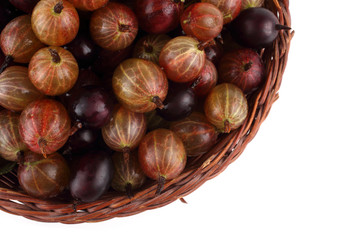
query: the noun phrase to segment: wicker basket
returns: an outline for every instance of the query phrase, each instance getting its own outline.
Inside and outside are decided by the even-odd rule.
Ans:
[[[221,137],[215,147],[209,152],[196,159],[191,160],[191,163],[180,176],[166,183],[161,194],[155,197],[156,183],[151,182],[136,193],[131,200],[127,196],[112,192],[108,193],[99,200],[91,203],[78,204],[75,212],[73,202],[65,199],[47,200],[41,200],[30,197],[18,188],[16,172],[11,172],[5,175],[0,176],[0,209],[11,214],[19,215],[32,220],[44,222],[57,222],[69,224],[88,222],[98,222],[113,218],[133,215],[151,209],[161,207],[179,199],[184,202],[183,197],[194,191],[207,181],[215,177],[226,169],[228,165],[238,158],[248,144],[255,136],[260,126],[267,116],[273,103],[279,98],[278,94],[286,64],[291,40],[294,35],[294,31],[281,31],[279,36],[272,46],[262,51],[261,55],[266,65],[267,76],[265,85],[249,100],[250,114],[241,128]],[[289,10],[289,0],[265,0],[266,7],[274,12],[278,13],[280,24],[291,26],[291,20]]]

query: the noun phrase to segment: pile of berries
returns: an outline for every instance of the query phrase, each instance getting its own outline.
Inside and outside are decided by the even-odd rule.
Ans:
[[[262,2],[258,0],[203,0],[199,1],[167,0],[6,0],[0,2],[0,154],[4,163],[11,162],[18,167],[17,174],[20,186],[26,193],[37,198],[53,198],[66,193],[76,201],[83,202],[95,201],[111,188],[132,197],[135,190],[152,180],[158,183],[157,194],[161,193],[164,183],[179,176],[192,159],[209,151],[217,142],[219,134],[226,134],[242,126],[249,113],[248,99],[264,84],[266,72],[259,51],[272,44],[280,31],[289,27],[280,25],[277,18],[272,12],[261,6]]]

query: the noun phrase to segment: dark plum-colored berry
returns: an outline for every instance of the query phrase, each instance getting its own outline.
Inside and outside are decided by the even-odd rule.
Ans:
[[[240,12],[239,16],[232,22],[231,31],[234,38],[238,40],[240,44],[246,47],[255,48],[262,48],[268,46],[275,40],[278,35],[279,31],[283,29],[287,30],[291,28],[290,27],[279,24],[279,21],[275,14],[269,10],[265,8],[259,7],[249,8]]]
[[[109,189],[113,176],[113,165],[112,160],[110,156],[107,152],[100,150],[95,150],[87,153],[81,156],[76,161],[72,167],[71,171],[70,190],[71,194],[75,200],[85,202],[90,202],[94,201],[98,199]]]
[[[113,104],[111,97],[104,89],[94,86],[88,86],[81,88],[77,89],[68,99],[68,111],[72,118],[76,122],[80,122],[85,127],[96,128],[100,128],[107,123],[110,118],[112,110]]]
[[[66,44],[65,49],[69,50],[73,55],[77,61],[80,67],[81,67],[85,68],[89,66],[96,60],[97,54],[97,48],[96,44],[92,41],[90,36],[88,34],[80,33],[79,33],[75,39],[67,45]]]
[[[190,115],[194,109],[196,102],[196,98],[194,90],[191,87],[183,86],[179,84],[173,84],[169,89],[168,95],[164,102],[164,107],[161,109],[157,109],[158,114],[166,120],[171,121],[176,121],[186,117]]]

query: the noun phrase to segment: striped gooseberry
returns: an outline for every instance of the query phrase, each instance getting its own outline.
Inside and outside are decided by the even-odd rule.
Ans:
[[[134,47],[133,53],[133,57],[135,58],[139,58],[151,61],[157,64],[159,63],[159,56],[162,49],[165,45],[165,44],[171,40],[172,39],[168,36],[164,34],[148,34],[137,41]]]
[[[166,180],[170,180],[176,178],[181,174],[185,167],[187,159],[185,148],[180,138],[172,131],[165,129],[157,129],[150,132],[142,139],[138,149],[138,156],[140,165],[146,176],[154,180],[158,181],[158,186],[156,194],[160,194],[162,190]]]
[[[20,114],[7,110],[1,110],[0,113],[0,154],[5,160],[12,161],[21,161],[24,153],[27,149],[26,145],[22,141],[18,130]]]
[[[216,142],[218,134],[215,127],[209,122],[203,114],[198,112],[194,112],[189,116],[182,120],[171,123],[170,129],[178,135],[184,144],[185,149],[188,156],[197,156],[207,152],[207,151],[211,149]]]
[[[0,74],[11,62],[24,63],[29,63],[30,60],[34,53],[44,46],[37,38],[32,29],[31,24],[31,17],[28,15],[22,15],[14,19],[7,24],[1,33],[0,38],[0,46],[5,56],[5,59],[0,69]]]
[[[102,7],[110,1],[108,0],[67,0],[74,5],[74,7],[80,10],[85,11],[93,11],[97,9]]]
[[[222,12],[223,16],[224,24],[228,24],[238,16],[240,12],[242,3],[243,0],[225,0],[227,1],[219,0],[201,0],[201,2],[213,4],[215,6]]]
[[[168,82],[165,73],[153,62],[141,59],[130,58],[124,61],[118,66],[113,75],[113,89],[115,94],[122,105],[131,111],[143,113],[151,111],[158,107],[162,109],[163,105],[162,101],[166,98],[168,90]]]
[[[28,68],[20,66],[11,66],[6,69],[0,75],[0,105],[5,108],[9,110],[16,111],[21,111],[29,104],[34,101],[42,98],[43,94],[33,85],[29,79],[28,74]]]
[[[139,188],[143,185],[146,180],[146,177],[139,165],[137,157],[137,153],[131,153],[130,158],[131,159],[125,160],[123,154],[119,153],[120,152],[115,152],[112,156],[113,163],[114,167],[114,174],[111,185],[113,189],[119,192],[125,192],[129,198],[133,198],[133,191]]]
[[[261,85],[265,78],[265,66],[257,52],[251,49],[243,48],[229,53],[225,54],[221,60],[218,67],[219,73],[219,78],[221,82],[225,82],[232,83],[236,85],[246,94],[251,92],[257,89]]]
[[[138,22],[136,17],[132,10],[125,5],[118,3],[110,2],[105,6],[97,10],[92,14],[90,22],[90,31],[92,38],[96,44],[103,48],[108,50],[115,51],[126,48],[131,45],[135,38],[137,34],[138,30]]]
[[[68,166],[64,158],[58,153],[53,153],[45,158],[42,155],[28,151],[25,154],[24,162],[19,165],[17,176],[21,187],[30,195],[39,198],[50,198],[55,197],[61,193],[64,189],[68,187],[70,178],[70,171]]]
[[[163,68],[165,72],[167,77],[171,80],[175,82],[188,82],[196,79],[200,74],[204,66],[206,57],[204,50],[204,46],[195,39],[191,37],[187,36],[180,36],[171,40],[165,45],[160,54],[159,59],[159,65]]]
[[[223,16],[219,9],[215,6],[209,3],[194,3],[187,8],[183,13],[180,20],[182,28],[187,35],[192,36],[196,38],[200,41],[207,41],[211,40],[220,34],[223,27]]]
[[[110,148],[116,151],[123,152],[125,161],[129,160],[130,151],[135,149],[139,144],[141,140],[144,136],[146,131],[146,120],[144,114],[140,113],[136,113],[128,110],[121,106],[117,106],[110,120],[106,125],[102,127],[102,135],[105,142]]]
[[[204,108],[205,114],[210,123],[216,127],[218,131],[224,133],[228,133],[232,130],[236,129],[242,125],[246,118],[248,114],[248,104],[244,94],[240,88],[233,84],[229,83],[222,83],[213,88],[207,97],[205,101]]]
[[[29,76],[30,80],[34,85],[37,89],[46,95],[54,96],[63,94],[70,90],[73,87],[77,80],[79,72],[79,68],[76,60],[72,54],[68,51],[63,48],[59,47],[48,47],[38,50],[34,55],[31,60],[29,64]]]
[[[71,133],[71,128],[70,126],[71,122],[65,107],[60,103],[51,99],[41,99],[43,100],[38,100],[31,103],[23,110],[20,116],[19,131],[23,141],[30,150],[36,153],[43,154],[45,158],[49,154],[53,153],[62,147],[66,142]]]
[[[48,45],[53,46],[62,46],[72,41],[76,36],[78,32],[80,23],[79,20],[79,16],[76,10],[72,4],[67,1],[63,0],[48,0],[44,1],[40,1],[35,7],[32,13],[31,18],[32,29],[39,40]]]

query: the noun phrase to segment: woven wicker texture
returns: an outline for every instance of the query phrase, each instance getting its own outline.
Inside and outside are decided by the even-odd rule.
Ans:
[[[238,158],[250,141],[254,138],[262,123],[267,117],[272,105],[279,97],[278,93],[287,61],[290,43],[295,31],[280,31],[280,33],[274,44],[261,52],[261,56],[266,64],[267,77],[266,82],[252,97],[249,102],[250,110],[248,117],[242,127],[226,135],[222,135],[216,145],[210,152],[190,161],[183,173],[178,177],[166,183],[161,194],[157,196],[155,194],[157,186],[156,182],[150,182],[135,194],[134,198],[130,199],[125,195],[113,192],[109,192],[99,200],[91,203],[79,203],[75,206],[72,201],[62,199],[50,200],[39,200],[29,196],[19,189],[15,171],[0,177],[0,209],[8,213],[18,215],[32,220],[44,222],[57,222],[69,224],[88,222],[97,222],[106,220],[116,217],[124,217],[140,213],[147,210],[161,207],[179,199],[184,201],[182,198],[194,191],[207,181],[215,177],[222,172],[234,161]],[[271,9],[274,13],[278,13],[280,24],[291,26],[291,20],[289,10],[289,0],[265,0],[266,8]]]

